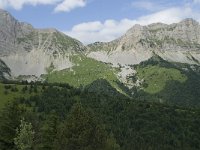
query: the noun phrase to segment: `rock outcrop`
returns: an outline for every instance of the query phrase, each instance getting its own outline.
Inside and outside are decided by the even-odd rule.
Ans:
[[[60,70],[71,67],[73,64],[70,60],[70,55],[75,55],[81,53],[86,49],[82,43],[72,38],[67,36],[60,32],[54,29],[34,29],[31,25],[24,23],[19,22],[14,18],[7,12],[3,10],[0,10],[0,59],[10,68],[12,76],[16,77],[20,75],[34,75],[39,77],[41,74],[45,74],[47,72],[48,68],[53,66],[54,70]]]
[[[70,68],[75,65],[71,60],[74,55],[80,55],[86,57],[90,57],[103,62],[110,63],[114,66],[122,66],[125,68],[119,74],[120,81],[124,81],[129,74],[133,74],[135,70],[131,70],[127,65],[137,64],[150,58],[155,55],[157,55],[168,61],[195,64],[200,64],[200,27],[199,23],[192,19],[186,19],[178,23],[169,25],[160,23],[157,23],[146,26],[136,25],[129,29],[125,35],[113,41],[105,43],[98,42],[93,44],[91,44],[86,47],[80,42],[54,29],[35,29],[32,25],[18,21],[7,12],[0,9],[0,78],[9,77],[15,77],[34,78],[34,80],[42,75],[53,71],[57,71]]]
[[[155,54],[159,55],[164,59],[169,61],[194,64],[198,64],[200,61],[200,27],[199,23],[192,19],[186,19],[178,23],[169,25],[160,23],[157,23],[146,26],[137,25],[133,26],[130,30],[128,30],[126,34],[118,39],[111,42],[105,43],[96,43],[88,45],[88,49],[87,55],[98,60],[115,64],[123,64],[121,65],[130,64],[137,64],[150,58]]]

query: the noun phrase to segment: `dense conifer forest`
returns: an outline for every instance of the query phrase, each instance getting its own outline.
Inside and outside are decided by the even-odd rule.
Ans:
[[[200,109],[192,107],[188,107],[144,101],[134,98],[127,97],[117,91],[104,80],[99,80],[83,88],[76,88],[72,87],[67,84],[28,83],[24,82],[20,92],[25,93],[33,92],[32,96],[18,98],[12,101],[7,102],[0,112],[0,149],[3,150],[162,150],[171,150],[175,149],[186,150],[196,150],[200,149]],[[4,89],[9,89],[10,83],[6,83]],[[17,87],[23,83],[15,83]]]

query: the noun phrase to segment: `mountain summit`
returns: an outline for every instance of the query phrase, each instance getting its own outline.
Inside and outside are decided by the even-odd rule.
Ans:
[[[156,54],[160,56],[164,59],[169,61],[194,64],[199,63],[200,59],[200,26],[198,22],[192,19],[185,19],[183,21],[169,25],[161,23],[155,23],[147,26],[135,25],[127,31],[127,33],[118,39],[111,42],[105,43],[95,43],[88,46],[89,51],[88,56],[99,60],[116,64],[137,64],[143,61],[148,59],[154,55],[152,54]]]
[[[74,54],[81,53],[85,50],[85,48],[82,43],[60,32],[55,29],[36,29],[29,24],[25,23],[21,23],[14,18],[7,12],[3,10],[0,10],[0,60],[4,61],[6,65],[10,68],[13,76],[26,75],[32,75],[39,76],[46,73],[46,69],[51,66],[53,66],[55,70],[60,70],[71,67],[73,64],[69,61],[69,56]]]
[[[193,64],[199,64],[200,60],[200,26],[198,22],[192,19],[186,19],[180,22],[169,25],[161,23],[155,23],[147,26],[135,25],[127,31],[127,33],[121,37],[113,41],[105,43],[99,42],[85,46],[80,42],[54,29],[35,29],[32,25],[18,21],[7,12],[0,9],[0,59],[4,72],[1,72],[1,77],[4,73],[8,77],[30,76],[41,77],[41,75],[50,73],[51,72],[59,71],[68,69],[73,71],[73,66],[77,66],[78,69],[82,66],[85,68],[92,69],[87,62],[97,61],[93,63],[110,63],[116,67],[138,64],[151,58],[152,56],[157,55],[166,61]],[[131,68],[124,67],[126,68],[120,73],[125,79],[127,75],[134,72]],[[80,65],[84,61],[88,66]],[[76,75],[76,72],[72,73]],[[83,72],[79,71],[83,74]]]

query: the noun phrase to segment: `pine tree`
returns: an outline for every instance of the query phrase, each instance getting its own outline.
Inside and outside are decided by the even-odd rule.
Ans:
[[[37,149],[48,150],[53,150],[53,144],[56,137],[57,129],[57,125],[59,121],[58,116],[54,113],[56,112],[51,112],[47,117],[43,124],[42,125],[39,133],[41,138],[37,140],[40,144],[39,143],[39,147],[37,147]]]
[[[0,150],[10,150],[14,148],[14,138],[16,133],[15,131],[17,127],[18,127],[20,123],[20,119],[22,112],[22,110],[18,107],[17,102],[12,102],[14,103],[8,103],[3,109],[0,114]]]
[[[59,128],[59,130],[57,134],[57,140],[54,145],[56,150],[101,150],[105,149],[107,137],[106,131],[104,130],[103,126],[98,123],[95,116],[89,111],[85,110],[79,103],[72,108],[70,113],[66,120]]]

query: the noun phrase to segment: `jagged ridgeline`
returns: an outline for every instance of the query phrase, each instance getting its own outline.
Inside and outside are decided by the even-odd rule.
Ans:
[[[0,48],[0,58],[10,69],[11,77],[16,80],[27,80],[29,81],[33,80],[37,80],[51,82],[68,83],[72,85],[77,87],[81,85],[87,85],[98,79],[103,78],[107,79],[111,84],[117,88],[115,81],[119,80],[117,78],[115,69],[104,63],[88,57],[87,58],[85,54],[87,48],[83,44],[77,40],[70,37],[54,29],[34,29],[31,25],[24,23],[19,22],[11,16],[8,12],[1,10],[0,15],[1,24],[0,29],[2,34],[0,36],[1,41]]]
[[[7,12],[0,9],[0,80],[14,80],[21,81],[25,80],[30,81],[40,81],[50,83],[67,83],[72,86],[87,88],[92,86],[91,90],[106,91],[107,83],[118,92],[125,96],[143,100],[184,105],[199,105],[199,88],[200,78],[199,74],[200,52],[200,26],[198,22],[192,19],[186,19],[180,22],[169,25],[157,23],[146,26],[136,25],[129,29],[126,34],[115,40],[107,43],[97,42],[86,46],[77,40],[66,35],[54,29],[36,29],[29,24],[18,21]],[[111,91],[107,89],[107,94]],[[1,84],[2,88],[5,85]],[[1,93],[5,93],[3,90]]]
[[[126,34],[119,38],[113,41],[106,43],[102,43],[98,42],[93,44],[88,45],[88,56],[102,61],[111,63],[116,64],[120,63],[121,64],[138,64],[142,61],[148,60],[150,58],[155,54],[159,55],[161,57],[166,60],[173,62],[177,62],[193,64],[199,64],[200,58],[200,26],[198,22],[192,19],[185,19],[183,21],[169,25],[160,23],[157,23],[146,26],[136,25],[129,29]]]
[[[79,41],[67,36],[60,32],[54,29],[34,29],[31,25],[24,23],[19,22],[15,19],[7,12],[0,10],[0,32],[1,30],[0,39],[0,58],[10,69],[13,77],[17,77],[20,75],[34,75],[38,77],[42,74],[46,74],[48,72],[49,68],[55,70],[60,70],[70,68],[73,64],[70,59],[70,56],[77,55],[81,55],[86,48]]]
[[[66,149],[75,150],[143,150],[200,150],[200,143],[200,68],[200,24],[192,19],[187,19],[177,23],[169,25],[158,23],[146,26],[136,25],[121,37],[113,41],[106,43],[97,42],[86,46],[80,42],[54,29],[37,29],[26,23],[19,22],[7,12],[0,9],[0,132],[0,150],[24,149],[49,150],[62,150]]]

